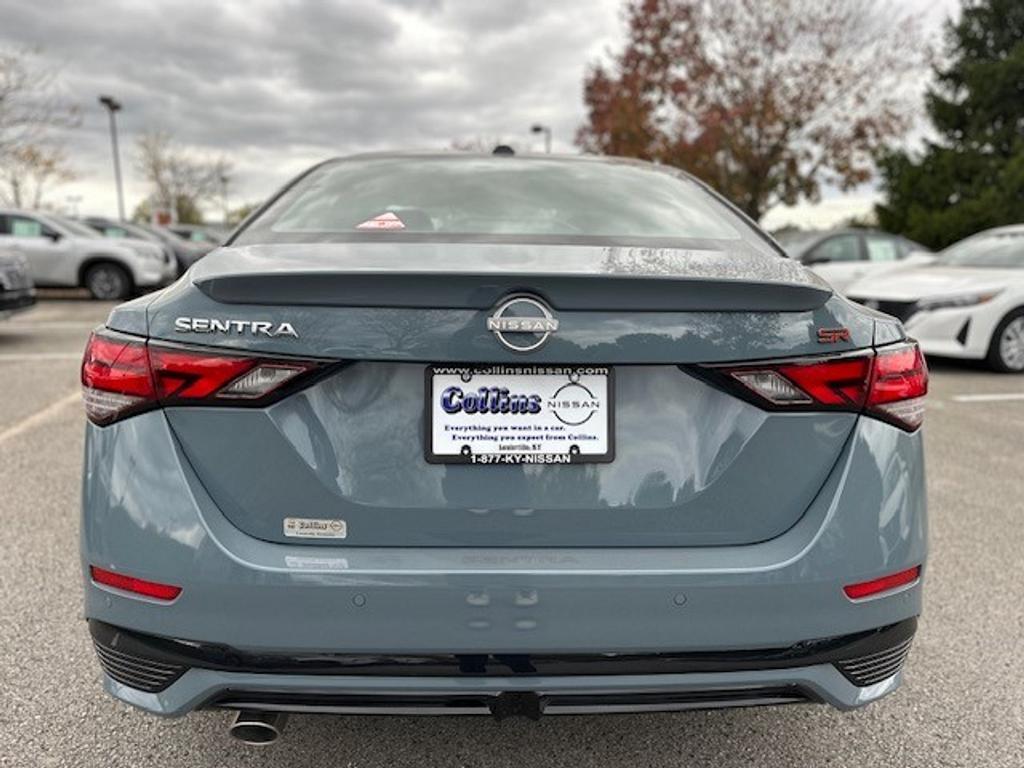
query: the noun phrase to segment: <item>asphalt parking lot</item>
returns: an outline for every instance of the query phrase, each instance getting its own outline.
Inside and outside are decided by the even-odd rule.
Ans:
[[[44,299],[34,310],[0,323],[0,729],[0,765],[5,766],[366,766],[773,766],[1024,766],[1024,525],[1024,377],[999,376],[974,367],[935,363],[926,432],[932,541],[925,612],[902,690],[866,710],[843,714],[818,706],[631,716],[547,718],[538,723],[523,720],[293,717],[282,741],[268,749],[244,747],[227,737],[230,714],[209,712],[167,722],[136,712],[104,695],[82,615],[77,536],[83,421],[77,383],[79,356],[89,329],[102,321],[111,307],[71,296]]]

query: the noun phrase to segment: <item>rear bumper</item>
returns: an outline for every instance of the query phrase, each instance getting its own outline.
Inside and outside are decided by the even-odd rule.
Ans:
[[[952,308],[917,313],[906,324],[906,331],[917,340],[926,355],[964,359],[985,359],[995,327],[1002,315],[991,311],[987,304],[981,307]]]
[[[759,544],[729,547],[524,549],[303,547],[258,541],[233,527],[211,501],[180,452],[163,413],[153,411],[104,428],[88,427],[82,525],[83,567],[93,564],[184,587],[175,603],[159,604],[86,582],[86,617],[137,633],[225,646],[248,655],[503,655],[698,654],[793,648],[811,639],[844,637],[898,624],[921,611],[921,583],[875,599],[854,602],[844,597],[842,586],[922,564],[927,550],[921,436],[862,418],[816,500],[789,532]],[[742,694],[725,698],[744,702],[752,689],[796,688],[800,699],[822,700],[843,708],[863,705],[896,688],[900,672],[869,686],[855,686],[830,662],[784,666],[605,675],[557,674],[493,677],[308,675],[302,670],[262,670],[191,667],[162,692],[147,692],[107,679],[107,689],[118,698],[158,714],[175,715],[216,702],[223,691],[331,698],[357,696],[383,691],[403,694],[470,692],[495,696],[506,691],[540,691],[546,695],[601,692],[611,684],[617,694],[693,694],[707,703],[722,689]]]
[[[891,626],[850,636],[813,640],[785,648],[704,653],[487,655],[437,654],[426,656],[386,655],[251,653],[223,646],[180,641],[144,635],[94,621],[89,625],[109,690],[118,697],[160,714],[173,715],[199,707],[367,714],[500,714],[510,708],[521,714],[554,714],[667,710],[825,701],[843,709],[862,705],[896,688],[916,627],[915,618]]]

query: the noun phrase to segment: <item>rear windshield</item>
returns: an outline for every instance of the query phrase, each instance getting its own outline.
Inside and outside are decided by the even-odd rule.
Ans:
[[[630,243],[708,241],[747,243],[762,251],[779,255],[758,231],[695,181],[674,170],[643,164],[561,159],[455,156],[364,158],[335,161],[320,167],[296,183],[236,237],[235,244],[367,240],[535,242],[620,241]]]
[[[1024,230],[998,233],[983,234],[972,237],[955,244],[940,252],[936,262],[944,266],[982,267],[991,268],[1024,268]]]

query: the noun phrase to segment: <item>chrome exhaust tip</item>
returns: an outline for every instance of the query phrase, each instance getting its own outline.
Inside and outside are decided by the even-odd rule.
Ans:
[[[262,746],[273,744],[280,737],[287,719],[287,713],[271,712],[255,710],[243,710],[238,712],[233,723],[229,728],[229,735],[247,745]]]

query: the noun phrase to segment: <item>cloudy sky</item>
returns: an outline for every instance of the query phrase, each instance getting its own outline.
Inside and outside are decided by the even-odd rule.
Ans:
[[[320,2],[314,0],[133,2],[129,0],[0,0],[0,48],[41,47],[40,63],[60,67],[63,92],[83,108],[83,125],[66,136],[66,146],[80,179],[51,193],[49,202],[85,213],[117,213],[106,116],[95,97],[111,93],[125,104],[119,116],[128,213],[148,192],[134,166],[132,137],[147,129],[169,130],[178,141],[210,156],[225,155],[235,164],[235,177],[229,190],[231,206],[263,198],[297,172],[329,156],[376,149],[448,147],[454,139],[499,138],[541,150],[542,141],[528,132],[532,123],[552,125],[555,151],[574,151],[572,136],[584,117],[581,85],[586,65],[622,41],[621,0],[379,0]],[[820,205],[773,210],[765,222],[772,227],[792,220],[807,225],[823,225],[870,208],[874,191],[868,186],[845,196],[830,192]],[[917,6],[928,30],[935,32],[959,0],[883,0],[895,7]]]

